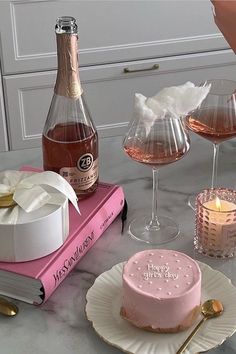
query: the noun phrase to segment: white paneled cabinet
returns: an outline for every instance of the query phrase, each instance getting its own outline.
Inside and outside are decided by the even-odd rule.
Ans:
[[[8,1],[0,1],[0,23],[2,47],[3,70],[5,74],[34,71],[42,71],[56,68],[56,48],[54,32],[55,21],[58,16],[70,14],[78,19],[80,39],[80,65],[84,66],[132,60],[167,56],[192,52],[200,52],[218,49],[224,49],[228,47],[221,35],[217,32],[213,20],[210,0],[198,1],[181,0],[133,1],[100,1],[68,1],[22,0]]]
[[[52,89],[55,78],[55,72],[49,72],[45,73],[22,74],[6,77],[4,77],[4,90],[6,94],[6,105],[8,120],[10,150],[13,150],[30,147],[40,146],[42,129],[46,118],[52,96]]]
[[[135,92],[139,92],[149,96],[153,95],[163,87],[170,85],[178,85],[189,80],[198,84],[210,77],[232,79],[232,73],[236,73],[235,55],[229,50],[223,51],[188,55],[140,61],[81,68],[81,78],[87,103],[94,121],[98,129],[99,136],[109,136],[123,134],[132,113],[133,101]],[[53,86],[56,75],[55,70],[43,73],[20,74],[3,78],[7,100],[9,127],[11,134],[11,150],[39,146],[41,142],[41,134],[53,92]],[[144,71],[152,67],[156,64],[160,65],[158,69]],[[132,72],[124,73],[127,68]]]
[[[78,19],[80,38],[80,54],[81,78],[87,103],[100,136],[122,135],[132,114],[134,92],[140,92],[148,96],[153,95],[164,86],[177,85],[189,80],[198,83],[212,77],[222,77],[236,79],[236,63],[235,56],[215,26],[212,13],[210,0],[136,1],[100,1],[5,0],[0,2],[0,55],[2,74],[3,89],[0,93],[0,150],[27,148],[40,146],[42,129],[46,118],[53,91],[56,73],[56,52],[54,26],[56,18],[61,15],[72,15]],[[157,63],[158,69],[153,67]]]
[[[8,138],[6,125],[5,108],[3,90],[1,76],[0,74],[0,151],[7,151],[8,149]],[[0,69],[0,73],[1,75],[1,71]]]

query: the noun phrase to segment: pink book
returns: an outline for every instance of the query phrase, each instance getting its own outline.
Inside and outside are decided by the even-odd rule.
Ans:
[[[122,210],[124,205],[124,194],[121,186],[99,182],[97,191],[90,197],[79,202],[81,214],[80,216],[71,204],[69,206],[69,211],[70,229],[68,238],[63,245],[58,250],[47,256],[33,261],[17,263],[0,262],[0,294],[33,304],[38,305],[46,301],[64,279],[104,232]]]

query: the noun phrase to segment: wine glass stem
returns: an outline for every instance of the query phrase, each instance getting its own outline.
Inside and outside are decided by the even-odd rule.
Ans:
[[[158,229],[160,228],[160,225],[158,220],[157,211],[158,210],[157,203],[158,185],[158,169],[154,168],[152,169],[153,177],[153,188],[152,205],[152,216],[151,221],[149,225],[149,228],[153,228]]]
[[[219,145],[219,144],[214,143],[213,146],[214,150],[213,155],[213,162],[212,175],[211,188],[214,189],[212,188],[216,187],[217,181],[217,177],[218,161]]]

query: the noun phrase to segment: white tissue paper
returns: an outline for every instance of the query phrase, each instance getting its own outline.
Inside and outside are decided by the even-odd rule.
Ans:
[[[134,109],[135,113],[139,115],[143,119],[145,126],[147,135],[149,134],[151,127],[156,119],[160,119],[164,118],[166,114],[168,114],[178,118],[182,117],[186,115],[193,110],[200,106],[201,102],[205,99],[210,90],[211,85],[207,85],[199,87],[190,82],[186,82],[185,84],[179,86],[175,86],[169,87],[163,89],[153,97],[148,98],[138,93],[135,94],[135,98]]]
[[[15,171],[5,171],[0,173],[0,197],[6,195],[13,194],[13,200],[17,203],[14,207],[6,208],[0,208],[0,261],[15,262],[27,261],[43,257],[53,252],[63,244],[69,233],[69,223],[68,200],[72,203],[75,208],[79,212],[76,195],[73,189],[67,181],[58,174],[50,171],[40,173]]]

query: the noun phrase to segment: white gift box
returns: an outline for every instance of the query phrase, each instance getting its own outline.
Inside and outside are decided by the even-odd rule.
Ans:
[[[68,200],[70,200],[79,213],[77,199],[74,191],[67,181],[58,174],[48,171],[40,173],[13,171],[5,171],[0,173],[0,202],[2,197],[11,194],[16,205],[9,208],[0,208],[0,261],[11,262],[20,262],[33,260],[47,255],[53,252],[63,245],[69,233],[69,223]]]

